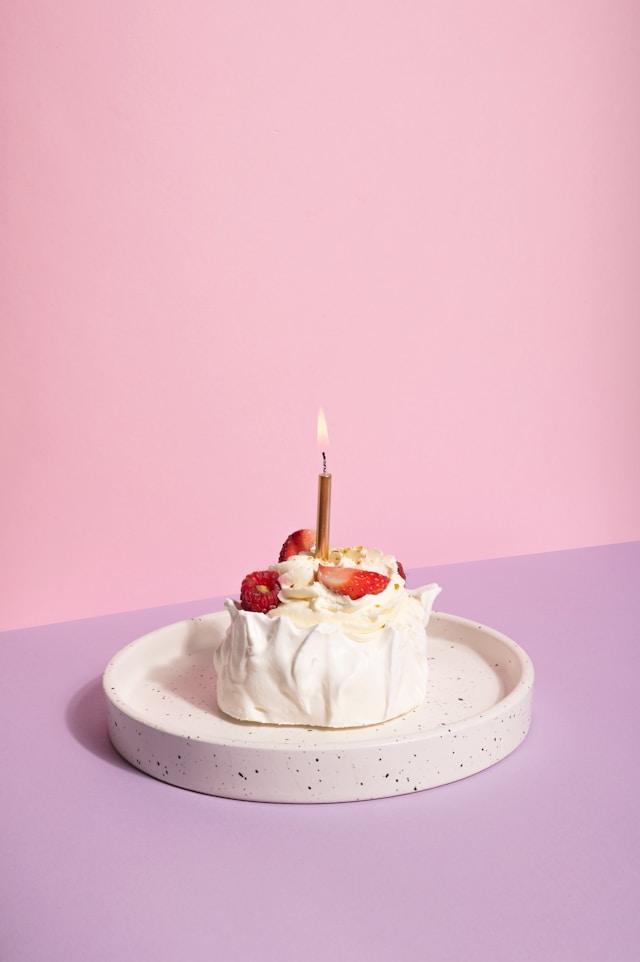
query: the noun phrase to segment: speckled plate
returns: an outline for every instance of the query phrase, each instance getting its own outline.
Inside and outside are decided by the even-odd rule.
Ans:
[[[115,749],[131,764],[155,778],[189,790],[236,799],[281,802],[327,802],[363,800],[419,791],[452,782],[486,769],[512,752],[524,740],[530,725],[534,671],[530,659],[516,643],[496,631],[455,616],[433,612],[427,629],[430,665],[429,693],[424,704],[410,713],[377,726],[336,730],[251,724],[232,720],[217,709],[212,653],[228,626],[228,614],[224,612],[166,626],[129,644],[110,661],[104,675],[109,734]]]

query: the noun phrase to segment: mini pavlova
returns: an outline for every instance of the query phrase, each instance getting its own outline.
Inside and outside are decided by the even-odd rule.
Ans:
[[[392,555],[359,547],[330,550],[326,562],[314,556],[315,530],[303,529],[292,534],[283,545],[278,563],[266,570],[253,572],[242,583],[240,604],[229,599],[224,603],[232,621],[214,656],[219,708],[235,719],[266,724],[343,728],[377,724],[398,716],[420,705],[426,697],[428,669],[426,629],[432,606],[441,589],[436,583],[407,591],[403,567]]]

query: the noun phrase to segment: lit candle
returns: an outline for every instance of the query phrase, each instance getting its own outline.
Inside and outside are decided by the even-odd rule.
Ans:
[[[319,476],[318,491],[318,503],[316,533],[316,556],[322,560],[328,560],[329,550],[329,538],[331,491],[331,476],[326,469],[326,452],[322,450],[323,470]],[[323,410],[321,408],[318,414],[317,433],[318,444],[321,449],[326,448],[328,440],[328,435],[326,421]]]

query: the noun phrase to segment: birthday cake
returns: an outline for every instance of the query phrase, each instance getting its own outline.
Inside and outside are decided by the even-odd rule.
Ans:
[[[426,627],[433,603],[441,590],[436,583],[407,591],[403,567],[392,555],[359,547],[329,550],[325,560],[314,554],[315,530],[303,529],[290,536],[284,544],[277,564],[247,576],[242,583],[240,603],[227,598],[225,605],[231,620],[227,633],[214,654],[219,709],[236,719],[253,723],[339,728],[373,725],[401,715],[420,705],[426,697],[428,670]]]

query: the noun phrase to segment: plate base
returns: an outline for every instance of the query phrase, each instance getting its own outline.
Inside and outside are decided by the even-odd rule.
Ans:
[[[427,630],[430,669],[428,697],[422,706],[394,720],[366,728],[330,729],[262,725],[240,722],[223,715],[216,705],[213,651],[225,633],[229,616],[222,612],[164,627],[131,643],[111,660],[104,675],[109,735],[116,750],[134,766],[156,778],[185,789],[228,798],[280,802],[332,802],[371,799],[419,791],[452,782],[488,768],[508,755],[523,741],[530,727],[534,672],[530,659],[516,643],[498,632],[453,615],[433,612]]]

